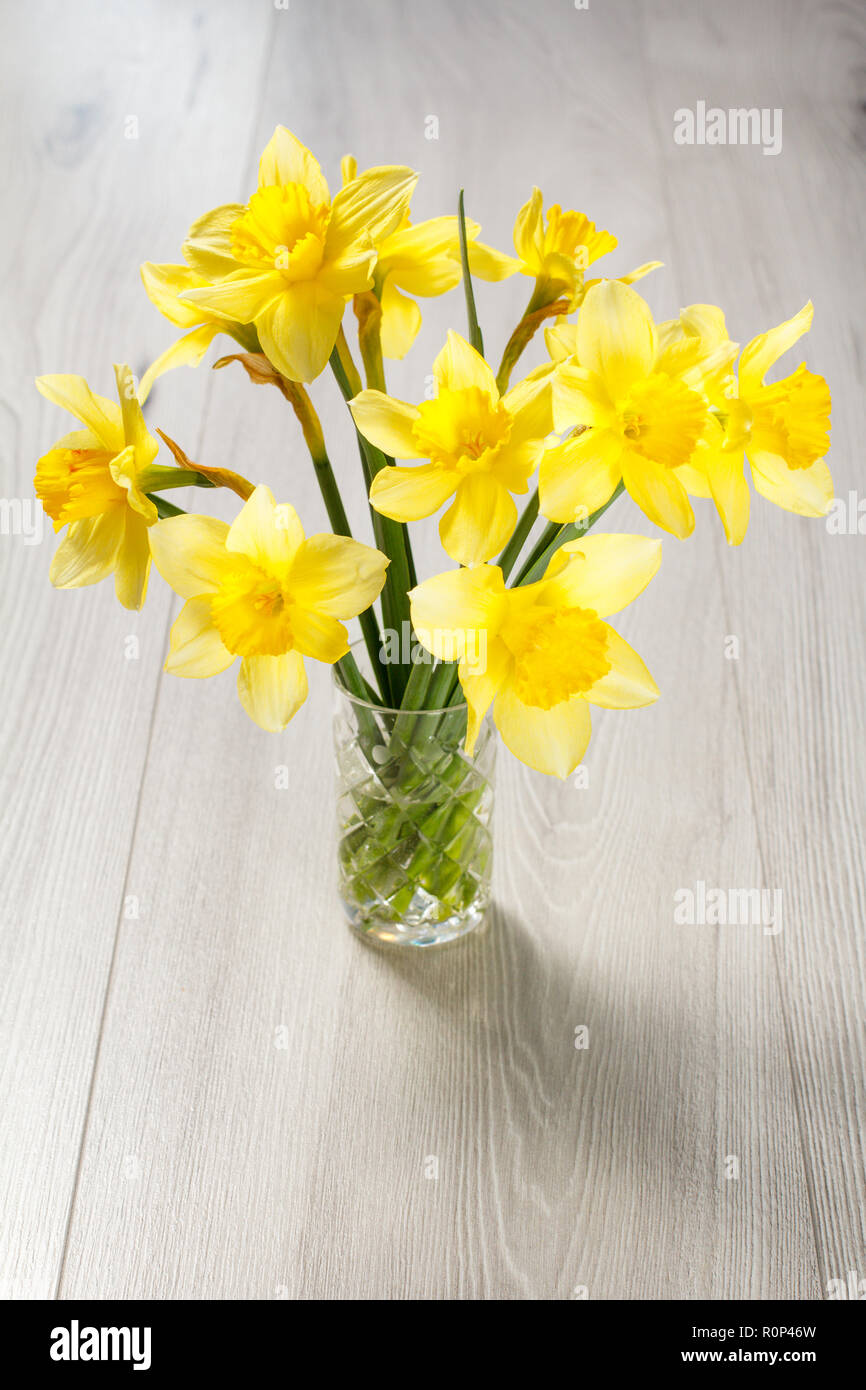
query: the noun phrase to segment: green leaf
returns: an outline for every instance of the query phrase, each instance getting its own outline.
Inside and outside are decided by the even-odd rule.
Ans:
[[[478,321],[471,276],[469,268],[464,208],[464,192],[461,188],[458,200],[458,219],[460,251],[469,330],[469,341],[473,348],[482,356],[484,355],[483,340]]]

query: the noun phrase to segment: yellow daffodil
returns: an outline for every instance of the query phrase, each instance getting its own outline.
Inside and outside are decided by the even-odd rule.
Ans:
[[[443,216],[412,225],[408,212],[399,227],[376,243],[377,258],[374,276],[382,311],[380,334],[382,353],[388,358],[401,359],[408,353],[421,327],[421,312],[413,297],[434,297],[452,290],[462,279],[457,216]],[[482,227],[476,221],[465,219],[467,241],[471,249],[473,273],[487,280],[500,280],[513,273],[513,259],[477,242]],[[352,156],[345,156],[342,162],[343,186],[357,178],[356,162]]]
[[[549,383],[541,382],[520,383],[501,398],[490,366],[458,333],[451,331],[433,366],[439,394],[416,407],[373,390],[364,390],[349,403],[358,429],[375,446],[397,459],[426,458],[429,462],[413,467],[386,466],[374,477],[369,501],[384,516],[405,522],[432,515],[450,498],[454,501],[440,521],[440,537],[448,556],[468,566],[489,560],[507,543],[518,517],[512,494],[525,493],[552,425]]]
[[[725,398],[733,378],[732,367],[739,345],[729,339],[723,311],[717,306],[706,304],[693,304],[681,310],[678,318],[657,324],[658,355],[656,364],[657,369],[682,379],[687,385],[699,390],[714,404]]]
[[[186,602],[172,629],[166,670],[174,675],[201,678],[220,673],[239,657],[238,694],[244,709],[257,724],[269,731],[283,730],[307,696],[305,656],[331,665],[348,653],[347,631],[340,620],[355,617],[373,603],[383,587],[388,559],[376,550],[348,538],[325,533],[306,537],[296,511],[288,504],[277,505],[268,486],[255,488],[232,525],[206,516],[187,514],[160,521],[151,532],[152,557],[161,575]]]
[[[676,469],[676,475],[690,496],[715,499],[724,523],[729,544],[742,539],[748,519],[749,501],[742,463],[721,452],[724,441],[724,432],[717,410],[732,393],[734,384],[733,365],[739,345],[729,340],[723,311],[717,305],[695,304],[682,309],[678,318],[657,324],[658,345],[657,370],[679,379],[687,386],[700,393],[710,407],[705,426],[690,461]]]
[[[769,385],[764,380],[767,371],[811,326],[814,308],[809,301],[797,315],[752,340],[743,350],[738,366],[738,379],[729,387],[729,399],[719,407],[719,428],[707,449],[704,467],[730,543],[738,543],[745,532],[749,515],[749,492],[743,476],[743,451],[748,459],[756,492],[780,507],[807,517],[825,516],[833,497],[833,481],[824,457],[829,447],[831,396],[826,380],[801,364],[790,376]]]
[[[554,419],[557,431],[580,425],[582,431],[546,453],[539,468],[540,511],[552,521],[571,522],[584,518],[610,499],[621,479],[631,496],[652,521],[681,538],[692,533],[694,518],[681,470],[690,463],[700,440],[712,422],[703,383],[736,348],[727,344],[706,352],[699,348],[679,355],[666,337],[662,343],[647,304],[633,289],[617,281],[603,281],[589,290],[579,313],[575,337],[576,357],[558,366],[553,389]]]
[[[216,335],[221,332],[229,334],[248,352],[258,351],[258,341],[254,329],[243,326],[180,298],[181,294],[190,289],[210,287],[208,281],[185,264],[156,264],[148,262],[141,265],[141,274],[145,289],[152,303],[170,322],[187,331],[158,357],[142,377],[138,397],[143,404],[146,400],[154,381],[166,371],[181,365],[197,366]]]
[[[488,565],[441,574],[417,586],[410,595],[413,626],[424,647],[443,660],[459,659],[459,679],[468,704],[467,752],[472,753],[484,713],[493,705],[493,719],[506,745],[515,756],[537,770],[564,778],[581,762],[591,734],[590,704],[612,708],[635,708],[655,701],[659,691],[640,657],[604,619],[635,599],[659,568],[661,542],[625,535],[599,535],[568,543],[555,554],[543,578],[534,584],[508,589],[499,566]]]
[[[738,379],[732,368],[738,345],[729,341],[722,311],[713,305],[693,305],[682,311],[679,319],[658,325],[659,351],[657,366],[703,393],[713,409],[690,462],[676,471],[690,495],[712,499],[721,517],[729,544],[740,544],[746,533],[750,512],[750,493],[743,466],[744,449],[749,462],[756,491],[786,509],[808,516],[824,516],[833,494],[832,478],[823,457],[829,446],[830,393],[824,378],[807,371],[804,365],[783,381],[767,386],[763,380],[768,368],[811,327],[813,309],[810,302],[796,316],[752,341],[741,354]]]
[[[150,563],[148,529],[157,519],[157,509],[146,495],[147,474],[160,446],[147,432],[129,366],[115,366],[119,405],[92,392],[84,378],[72,375],[45,375],[35,380],[41,394],[76,417],[84,427],[59,439],[52,449],[38,460],[34,486],[46,512],[52,519],[56,530],[69,526],[53,557],[49,576],[56,587],[71,588],[94,584],[114,573],[116,594],[123,607],[137,610],[144,603]]]
[[[558,365],[570,359],[577,365],[577,323],[569,321],[566,317],[559,317],[545,328],[545,341],[553,366]]]
[[[380,244],[375,274],[376,284],[381,285],[380,298],[382,309],[381,343],[384,356],[396,359],[404,357],[411,347],[421,326],[421,313],[412,296],[433,297],[452,290],[462,278],[457,217],[443,216],[412,226],[407,218],[404,225]],[[474,273],[484,280],[504,279],[510,272],[508,258],[476,241],[481,229],[478,223],[466,220],[467,240],[472,256]]]
[[[557,204],[550,207],[545,218],[542,191],[535,186],[532,196],[519,212],[514,229],[514,243],[518,258],[511,261],[511,269],[535,279],[542,298],[551,301],[564,296],[569,300],[569,312],[573,312],[583,301],[586,292],[597,280],[585,281],[585,272],[595,261],[616,248],[618,239],[607,231],[600,231],[584,213],[564,210]],[[642,278],[663,263],[655,261],[643,264],[621,278],[621,283],[630,284]],[[477,260],[470,247],[469,262],[472,272],[481,273],[482,256]]]
[[[679,318],[657,324],[656,329],[658,346],[657,369],[673,376],[681,377],[686,384],[700,390],[714,402],[725,396],[732,378],[732,364],[739,346],[728,339],[724,314],[716,305],[695,304],[681,310]],[[554,367],[567,362],[578,367],[577,323],[561,316],[545,329],[545,341]]]
[[[311,382],[324,368],[336,341],[347,299],[372,287],[372,272],[376,258],[375,243],[397,229],[404,219],[417,175],[402,165],[370,169],[344,186],[332,200],[326,180],[315,158],[286,127],[278,126],[261,157],[258,188],[247,205],[231,204],[214,209],[194,224],[184,247],[185,260],[208,284],[182,291],[182,298],[191,305],[242,324],[254,323],[263,349],[275,368],[291,380]]]

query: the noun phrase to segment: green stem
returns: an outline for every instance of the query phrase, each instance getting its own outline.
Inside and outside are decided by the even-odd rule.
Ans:
[[[432,658],[430,660],[413,664],[404,692],[400,708],[406,711],[414,711],[426,708],[426,699],[434,668],[434,662]]]
[[[406,529],[404,525],[383,516],[371,507],[371,518],[377,547],[391,559],[381,597],[384,625],[397,634],[398,646],[402,647],[403,623],[411,625],[408,594],[414,586],[414,567],[411,563]],[[340,338],[330,358],[332,370],[342,393],[347,402],[356,395],[355,382],[360,391],[360,381],[354,368],[348,369],[345,353],[345,337],[341,345]],[[373,479],[380,470],[392,462],[387,456],[370,444],[356,428],[356,434],[368,492]],[[395,706],[400,703],[409,673],[406,665],[396,663],[389,668],[391,704]]]
[[[186,514],[185,509],[179,507],[158,495],[150,493],[147,494],[149,500],[155,504],[160,519]]]
[[[322,427],[309,395],[301,384],[285,381],[282,391],[291,405],[300,424],[313,465],[320,491],[333,532],[352,539],[352,533],[329,457],[325,446]],[[388,701],[391,695],[387,671],[381,659],[381,638],[374,610],[371,606],[358,618],[373,672],[379,686],[379,698]],[[353,693],[358,694],[358,690],[353,688]]]
[[[381,306],[377,297],[371,292],[362,296],[355,296],[355,310],[359,325],[358,339],[364,366],[367,387],[387,394],[381,343]],[[405,551],[408,574],[407,591],[417,585],[417,579],[408,528],[403,524],[393,522],[392,526],[400,528]],[[343,335],[341,362],[345,366],[346,354],[351,361],[350,351]],[[382,453],[383,465],[393,465],[392,459]],[[370,471],[371,479],[379,469],[373,466]]]
[[[458,677],[458,663],[452,662],[443,662],[436,668],[429,689],[429,698],[428,705],[430,709],[446,709],[452,702],[452,698],[455,692],[459,688]]]
[[[362,383],[350,351],[342,325],[339,331],[334,350],[331,355],[331,364],[340,385],[341,390],[346,400],[354,398],[362,389]]]
[[[352,533],[329,458],[324,452],[319,458],[313,457],[314,467],[331,526],[335,534],[351,538]],[[381,636],[373,607],[369,607],[358,616],[366,648],[379,689],[379,698],[387,701],[391,698],[389,674],[381,656]]]
[[[193,468],[169,467],[151,465],[142,471],[139,481],[145,491],[154,492],[183,487],[194,486],[212,489],[216,484]]]
[[[541,577],[554,554],[564,544],[572,540],[579,539],[589,531],[612,504],[624,492],[624,485],[621,480],[608,500],[583,522],[561,524],[550,522],[523,567],[513,587],[531,583]]]
[[[528,502],[511,538],[496,563],[502,570],[504,579],[507,580],[525,542],[538,516],[539,508],[539,494],[537,488]]]

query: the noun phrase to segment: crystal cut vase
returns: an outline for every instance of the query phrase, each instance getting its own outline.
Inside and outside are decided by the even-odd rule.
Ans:
[[[363,940],[383,946],[435,947],[455,940],[482,925],[491,898],[493,779],[496,740],[488,722],[482,726],[472,758],[465,754],[466,704],[442,710],[406,711],[380,708],[347,692],[335,670],[334,710],[339,890],[350,925]]]

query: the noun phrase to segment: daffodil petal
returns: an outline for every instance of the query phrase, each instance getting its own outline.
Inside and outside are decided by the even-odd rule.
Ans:
[[[227,649],[212,621],[211,600],[207,594],[187,600],[171,629],[169,654],[165,663],[165,671],[179,677],[206,678],[219,673],[228,668],[236,659],[236,655]]]
[[[750,493],[744,472],[744,463],[742,450],[717,449],[707,465],[707,474],[712,496],[724,527],[728,545],[739,545],[745,536],[750,516]]]
[[[214,314],[224,320],[245,324],[253,322],[259,315],[264,314],[273,303],[280,300],[286,292],[286,283],[279,271],[258,272],[254,270],[237,270],[229,277],[213,285],[207,285],[183,292],[183,301],[194,306],[202,313]]]
[[[506,681],[513,658],[505,643],[499,638],[488,639],[488,635],[483,628],[478,635],[482,640],[477,643],[477,650],[469,651],[471,644],[467,643],[467,653],[460,662],[459,677],[468,708],[465,748],[468,755],[473,753],[478,734],[485,715],[491,704]]]
[[[528,481],[534,472],[544,452],[545,443],[543,438],[529,438],[522,442],[515,442],[511,440],[497,450],[491,469],[492,476],[511,493],[524,494],[528,491]]]
[[[217,280],[236,271],[239,266],[232,253],[232,226],[246,211],[244,205],[235,203],[220,206],[206,213],[192,224],[182,248],[184,258],[191,268],[208,281]]]
[[[525,704],[507,687],[497,696],[493,708],[494,721],[504,742],[515,757],[538,771],[564,779],[580,764],[589,742],[591,733],[591,716],[586,700],[577,696],[546,709]]]
[[[821,458],[806,469],[790,469],[780,456],[749,447],[748,452],[755,489],[763,497],[786,510],[808,517],[825,516],[832,502],[834,493],[832,477],[825,461]]]
[[[410,294],[425,297],[437,296],[453,288],[460,280],[458,219],[451,214],[400,229],[380,245],[377,266],[379,273]],[[467,220],[467,236],[470,240],[480,230],[478,224]]]
[[[463,565],[478,565],[490,559],[506,545],[517,522],[517,507],[508,489],[489,473],[473,473],[463,478],[459,484],[452,505],[440,520],[439,533],[443,547],[449,556]]]
[[[419,417],[418,408],[374,389],[364,389],[349,404],[357,428],[364,437],[390,457],[401,458],[414,458],[418,456],[418,445],[412,432],[412,427]]]
[[[437,575],[417,586],[409,593],[412,623],[421,644],[437,658],[444,661],[462,660],[467,654],[476,655],[480,648],[480,633],[487,632],[488,652],[495,638],[505,610],[506,594],[502,572],[499,567],[487,565],[469,569],[462,568]]]
[[[368,238],[361,242],[352,245],[331,260],[324,261],[317,277],[318,283],[325,289],[338,296],[346,297],[373,288],[372,270],[376,263],[376,249]]]
[[[305,608],[293,606],[291,610],[291,622],[293,646],[300,654],[331,666],[349,652],[349,646],[346,628],[335,618]]]
[[[330,192],[318,161],[293,133],[284,126],[277,125],[261,156],[259,163],[259,187],[300,183],[308,191],[312,204],[329,204]]]
[[[654,270],[663,267],[663,263],[658,261],[653,261],[644,263],[624,275],[617,278],[620,284],[629,285],[643,278]]]
[[[48,400],[66,410],[88,428],[109,452],[118,452],[124,445],[121,415],[117,404],[93,393],[83,377],[74,375],[54,374],[37,377],[35,383],[41,394]]]
[[[368,237],[375,243],[395,232],[405,217],[418,176],[406,166],[382,166],[369,169],[341,188],[333,200],[324,253],[328,259],[338,256],[347,248]]]
[[[415,521],[434,514],[455,493],[458,476],[436,464],[428,463],[412,467],[387,466],[379,471],[373,479],[370,494],[370,504],[381,514],[397,521]]]
[[[632,498],[651,521],[681,539],[687,538],[694,528],[694,515],[686,491],[671,469],[636,454],[626,449],[622,456],[622,476],[627,490]]]
[[[552,390],[552,404],[553,426],[558,433],[575,426],[594,426],[600,428],[608,428],[615,416],[615,409],[603,379],[595,373],[570,362],[566,362],[553,373]]]
[[[86,586],[100,582],[112,572],[125,530],[126,508],[119,504],[95,516],[81,519],[70,524],[53,557],[49,573],[51,582],[56,588],[73,588]]]
[[[188,599],[217,591],[226,564],[226,540],[229,530],[228,524],[215,518],[192,514],[186,514],[158,521],[148,532],[152,557],[161,576],[177,594]]]
[[[661,562],[662,548],[660,540],[618,533],[587,536],[565,544],[554,554],[545,576],[545,587],[552,600],[566,607],[579,607],[591,610],[603,618],[619,611],[634,600],[644,589],[657,572]]]
[[[402,294],[389,277],[383,287],[381,297],[382,318],[381,323],[381,346],[383,354],[390,359],[399,360],[406,356],[413,344],[421,327],[422,317],[418,305],[410,298]]]
[[[740,394],[745,398],[761,384],[769,368],[805,333],[811,328],[813,316],[813,303],[809,300],[797,315],[753,339],[742,351],[738,372],[740,384]]]
[[[320,532],[303,540],[294,557],[286,583],[294,601],[302,607],[333,618],[349,619],[366,610],[377,598],[384,584],[389,559],[379,551],[350,538]]]
[[[202,286],[203,278],[185,264],[157,263],[144,262],[140,268],[142,282],[150,300],[163,315],[178,327],[189,328],[201,322],[196,308],[178,298],[184,291]]]
[[[253,491],[229,529],[225,541],[226,551],[243,553],[267,572],[279,572],[288,568],[304,539],[303,528],[294,507],[287,503],[277,505],[270,488],[260,484]]]
[[[550,283],[552,292],[571,301],[567,312],[572,311],[583,298],[582,270],[578,269],[572,256],[558,252],[548,251],[544,257],[543,274]]]
[[[480,354],[459,334],[449,329],[446,344],[434,360],[433,371],[440,388],[458,390],[475,386],[495,401],[500,398],[493,371]]]
[[[623,709],[642,707],[654,702],[659,697],[659,690],[640,656],[613,628],[606,625],[608,641],[606,652],[612,668],[586,692],[586,700],[595,705],[608,708]]]
[[[472,275],[489,282],[498,282],[508,278],[520,270],[520,260],[501,252],[490,246],[475,240],[470,240],[467,247],[469,268]]]
[[[147,521],[134,511],[126,509],[124,533],[116,555],[114,568],[116,597],[124,608],[138,611],[143,605],[146,595],[151,559]]]
[[[178,339],[165,350],[152,364],[143,375],[138,391],[139,401],[145,403],[155,380],[167,371],[182,365],[197,366],[210,346],[214,338],[221,331],[221,326],[217,321],[200,325]]]
[[[577,324],[570,322],[565,318],[558,318],[546,327],[544,333],[546,345],[551,358],[555,364],[576,356],[577,348]]]
[[[115,374],[123,424],[125,442],[134,448],[136,471],[146,467],[154,460],[158,452],[158,443],[148,433],[130,369],[128,365],[115,364]]]
[[[697,336],[712,347],[718,347],[728,342],[728,335],[724,312],[719,306],[702,303],[696,303],[681,309],[679,321],[686,333]]]
[[[238,675],[238,696],[245,711],[260,727],[270,732],[278,732],[285,728],[306,699],[308,687],[303,658],[296,650],[280,655],[260,655],[242,658]]]
[[[611,398],[617,400],[625,397],[634,381],[647,377],[652,372],[656,351],[656,335],[650,308],[636,291],[616,280],[603,280],[588,291],[578,316],[577,333],[579,363],[602,378]]]
[[[559,446],[546,450],[541,459],[539,469],[539,494],[541,514],[550,520],[563,523],[589,520],[589,516],[610,499],[620,480],[622,448],[621,442],[611,431],[590,431],[571,437]]]
[[[515,247],[523,272],[535,276],[543,274],[544,261],[543,197],[539,187],[534,187],[531,197],[518,213],[514,228],[513,238]]]
[[[697,467],[689,463],[676,467],[673,471],[689,495],[706,499],[712,497],[712,492],[707,476]]]
[[[325,368],[337,338],[345,307],[343,298],[313,281],[290,284],[264,311],[255,321],[264,352],[275,367],[290,380],[308,382],[315,380]]]
[[[423,273],[424,265],[459,254],[459,242],[458,219],[453,215],[445,215],[419,223],[401,227],[380,244],[378,266],[384,275],[396,272]],[[466,223],[467,238],[471,239],[479,233],[480,225],[467,218]]]
[[[512,417],[510,442],[515,445],[531,439],[543,439],[554,429],[553,418],[551,380],[548,376],[526,377],[510,390],[501,402]]]

